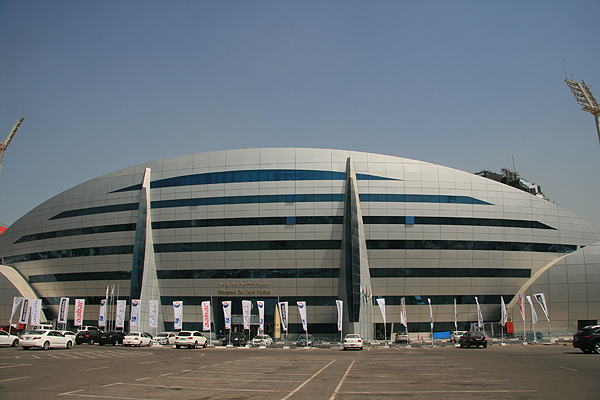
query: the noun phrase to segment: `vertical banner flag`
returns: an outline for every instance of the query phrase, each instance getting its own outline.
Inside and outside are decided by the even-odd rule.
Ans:
[[[343,307],[343,301],[341,300],[336,300],[336,304],[338,313],[338,324],[337,322],[338,331],[340,332],[342,331],[342,327]]]
[[[19,320],[19,324],[23,324],[25,325],[28,323],[30,310],[30,299],[28,299],[24,298],[21,303],[21,310]]]
[[[225,324],[225,329],[231,329],[231,301],[222,301],[222,305],[223,309]]]
[[[506,310],[506,306],[503,298],[501,295],[501,320],[500,322],[502,326],[505,326],[508,320],[507,312]]]
[[[117,306],[116,315],[115,327],[118,328],[124,328],[125,315],[126,311],[126,300],[117,300],[116,302]]]
[[[83,319],[85,304],[85,299],[76,299],[75,301],[74,322],[74,326],[82,326],[83,324]]]
[[[281,322],[281,326],[282,326],[284,332],[287,332],[288,328],[288,302],[280,302],[278,303]]]
[[[433,320],[432,311],[431,299],[429,297],[428,300],[430,315],[430,325],[432,330],[433,330],[434,324]]]
[[[158,300],[149,300],[149,327],[152,328],[158,328]]]
[[[264,334],[264,318],[265,302],[263,301],[257,301],[258,310],[259,314],[259,330],[263,332]]]
[[[483,322],[483,318],[479,302],[478,301],[478,297],[476,296],[475,298],[477,306],[478,327],[479,329],[483,329],[484,324]]]
[[[303,329],[306,333],[307,329],[307,325],[306,306],[306,302],[304,301],[298,301],[297,304],[299,311],[302,323]]]
[[[61,323],[66,324],[67,322],[68,316],[69,298],[63,297],[61,297],[60,301],[58,318],[57,323]]]
[[[242,300],[243,323],[243,329],[250,329],[250,325],[251,311],[252,304],[251,301],[247,300]]]
[[[173,302],[174,312],[174,329],[182,330],[182,319],[183,305],[183,301],[175,301]]]
[[[380,299],[376,299],[382,315],[384,327],[386,324],[386,316],[385,303],[385,299],[381,298]]]
[[[100,305],[98,321],[98,326],[101,327],[105,327],[106,325],[106,299],[102,299]]]
[[[543,293],[539,293],[533,295],[535,299],[536,299],[543,311],[548,321],[549,322],[550,322],[549,318],[549,314],[546,303],[545,296]]]
[[[407,327],[406,306],[405,301],[405,297],[402,297],[400,307],[401,305],[401,312],[400,314],[401,324],[405,326],[406,329]]]
[[[201,304],[202,315],[203,321],[203,331],[210,331],[211,329],[210,307],[210,301],[203,301]]]
[[[139,322],[141,307],[141,302],[139,299],[135,299],[131,301],[130,323],[130,327],[139,327]]]
[[[34,325],[38,325],[40,324],[41,304],[42,303],[41,299],[33,299],[31,305],[31,324]]]
[[[458,330],[457,325],[457,307],[456,298],[454,298],[454,319],[455,331],[457,331]]]
[[[537,312],[536,314],[532,300],[530,296],[526,296],[529,303],[531,307],[532,320],[532,324],[534,324],[535,325],[538,321]]]
[[[12,319],[16,312],[19,306],[23,300],[23,297],[14,297],[13,299],[13,303],[11,315],[10,320],[12,323]]]
[[[523,321],[525,322],[526,318],[525,317],[525,302],[524,304],[525,299],[525,295],[523,294],[518,294],[517,297],[518,302],[519,306]]]

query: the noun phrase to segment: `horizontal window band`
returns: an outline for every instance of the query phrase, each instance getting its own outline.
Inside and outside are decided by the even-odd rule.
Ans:
[[[186,252],[200,252],[223,251],[246,251],[269,250],[328,250],[330,249],[337,250],[341,249],[341,240],[275,240],[273,241],[243,241],[221,242],[204,242],[176,243],[154,244],[155,253]]]
[[[107,213],[138,210],[139,203],[127,203],[125,204],[121,204],[106,206],[102,206],[79,209],[70,210],[64,211],[50,218],[50,220],[54,220],[58,219],[69,218],[80,216],[103,214]]]
[[[573,245],[550,243],[505,242],[501,241],[470,241],[464,240],[460,241],[446,240],[366,240],[368,250],[392,250],[396,249],[405,250],[410,250],[414,249],[423,250],[469,250],[473,251],[477,250],[490,251],[514,251],[564,253],[575,251],[577,250],[577,245]]]
[[[49,251],[30,253],[14,256],[4,257],[4,264],[11,265],[18,262],[24,262],[41,260],[77,257],[100,256],[114,255],[133,254],[134,245],[123,245],[119,246],[94,247],[73,249]]]
[[[71,273],[43,274],[41,275],[30,275],[28,278],[30,284],[37,283],[63,282],[72,281],[86,281],[109,280],[123,280],[130,281],[132,271],[89,271],[91,272]]]
[[[531,278],[531,269],[497,268],[370,268],[370,277],[373,278]]]
[[[129,224],[125,224],[109,225],[89,227],[68,229],[55,231],[46,232],[28,235],[25,235],[18,239],[14,244],[33,241],[57,238],[93,234],[110,233],[131,231],[135,231],[136,227],[136,223],[131,223]]]
[[[150,189],[173,187],[203,185],[225,183],[271,182],[284,181],[303,181],[326,180],[346,180],[346,172],[316,170],[266,170],[248,170],[226,171],[195,174],[162,179],[150,182]],[[357,180],[400,180],[398,179],[390,178],[365,174],[357,174]],[[130,191],[141,190],[142,183],[113,191],[110,193],[116,193]]]

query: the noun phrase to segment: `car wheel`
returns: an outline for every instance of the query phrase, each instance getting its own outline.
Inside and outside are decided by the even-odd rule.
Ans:
[[[581,348],[582,352],[585,352],[583,353],[588,354],[592,352],[592,349],[585,348]]]
[[[94,340],[92,339],[90,339],[88,343],[90,345],[94,345]]]
[[[72,346],[72,342],[70,341],[69,340],[66,344],[66,349],[70,349]]]
[[[25,350],[29,350],[31,348],[29,347],[22,347],[24,351]]]
[[[176,348],[179,349],[182,347],[179,345],[175,345]]]
[[[152,342],[151,340],[148,344],[148,347],[151,347],[152,346]]]
[[[203,344],[203,348],[206,348],[207,346],[207,342],[206,340]]]
[[[16,339],[12,342],[11,347],[17,347],[19,343],[19,341],[20,340]]]
[[[50,343],[49,341],[45,341],[42,347],[43,350],[48,350],[50,347]]]
[[[117,341],[116,339],[113,343],[113,346],[117,346],[119,343],[118,339]]]
[[[137,347],[141,347],[142,346],[142,342],[141,341],[139,342]]]
[[[466,347],[469,348],[470,348],[470,343],[467,342]]]
[[[600,354],[600,341],[596,341],[593,345],[593,350],[596,354]]]

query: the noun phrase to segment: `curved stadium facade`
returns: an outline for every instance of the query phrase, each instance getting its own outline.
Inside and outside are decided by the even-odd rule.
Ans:
[[[202,329],[201,302],[211,301],[214,332],[225,330],[221,301],[232,300],[234,325],[241,325],[241,300],[265,300],[266,333],[274,334],[276,303],[289,301],[290,333],[300,333],[303,328],[295,305],[297,301],[307,301],[309,334],[338,336],[336,298],[344,301],[344,333],[356,332],[371,340],[384,328],[376,299],[385,298],[388,324],[387,332],[400,330],[400,301],[405,297],[409,332],[429,332],[429,298],[432,304],[435,331],[454,330],[454,301],[457,305],[459,330],[477,321],[476,296],[486,322],[499,322],[502,296],[519,329],[521,318],[515,295],[545,293],[553,331],[572,332],[575,322],[600,318],[600,245],[600,230],[562,207],[513,187],[477,175],[434,164],[397,157],[353,151],[295,148],[267,148],[208,152],[160,160],[125,169],[82,183],[44,202],[13,224],[0,238],[0,254],[4,264],[17,271],[42,300],[46,318],[56,319],[60,297],[85,300],[84,324],[96,326],[100,301],[105,298],[107,285],[118,287],[120,299],[141,299],[141,329],[148,329],[148,300],[159,300],[159,329],[173,330],[173,301],[184,301],[183,329]],[[537,331],[544,331],[548,325],[539,307]]]

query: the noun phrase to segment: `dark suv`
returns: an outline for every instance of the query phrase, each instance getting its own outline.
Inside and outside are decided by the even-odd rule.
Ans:
[[[246,346],[248,342],[248,338],[244,332],[232,332],[231,335],[231,345],[236,346]],[[227,335],[222,338],[222,346],[227,346],[229,343],[229,335]]]
[[[484,333],[480,331],[468,331],[459,339],[460,347],[469,347],[473,346],[477,347],[481,346],[487,349],[487,339]]]
[[[594,326],[587,326],[583,328],[579,331],[573,336],[573,347],[581,349],[584,353],[588,353],[595,352],[596,354],[600,354],[600,325],[596,325]]]
[[[108,344],[116,346],[123,343],[123,339],[126,334],[125,332],[117,331],[113,331],[109,332],[101,332],[97,338],[97,342],[101,345]]]
[[[76,335],[75,341],[77,345],[84,343],[89,343],[87,344],[92,345],[98,342],[101,331],[98,328],[89,326],[91,327],[86,327],[85,326],[86,330],[79,330]]]

